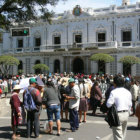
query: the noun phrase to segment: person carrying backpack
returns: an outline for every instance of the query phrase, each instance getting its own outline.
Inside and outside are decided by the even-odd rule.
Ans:
[[[39,118],[40,112],[39,114],[40,107],[42,104],[41,94],[40,93],[38,89],[36,89],[37,82],[34,78],[30,78],[29,80],[29,84],[30,84],[28,88],[24,91],[23,98],[23,102],[24,106],[27,111],[27,138],[30,138],[32,134],[33,128],[34,125],[34,129],[35,137],[38,138],[39,136],[40,127],[39,124]]]

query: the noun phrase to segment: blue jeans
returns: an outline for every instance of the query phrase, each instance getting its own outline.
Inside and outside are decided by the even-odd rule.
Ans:
[[[60,120],[60,105],[51,105],[47,107],[47,109],[48,121],[53,121],[53,113],[55,116],[55,120],[57,120],[55,121]]]
[[[78,111],[75,109],[69,109],[70,114],[69,115],[69,119],[72,132],[73,131],[74,131],[79,128],[79,122],[78,115]]]

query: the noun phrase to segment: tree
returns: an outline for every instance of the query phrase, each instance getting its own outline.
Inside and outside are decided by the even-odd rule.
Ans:
[[[106,63],[114,61],[114,58],[108,54],[100,53],[96,54],[95,54],[90,57],[90,60],[95,61],[104,61]]]
[[[8,74],[9,74],[9,73],[11,66],[17,65],[15,66],[19,65],[19,60],[16,58],[12,56],[4,55],[2,56],[0,56],[0,71],[4,77],[5,76]]]
[[[47,19],[49,22],[53,14],[53,11],[49,11],[47,8],[48,5],[52,5],[53,6],[57,4],[60,0],[0,0],[0,25],[9,25],[11,20],[15,19],[15,22],[19,22],[33,20],[37,20],[38,15],[39,15],[43,18]],[[67,0],[63,0],[61,1],[65,1]]]
[[[33,67],[34,70],[38,70],[41,74],[42,73],[46,71],[50,69],[49,68],[47,65],[43,64],[35,64]]]
[[[140,64],[140,58],[133,56],[125,56],[123,57],[118,61],[124,64],[130,64],[131,65],[136,64]]]
[[[90,60],[98,62],[98,72],[102,74],[103,73],[105,73],[105,63],[111,62],[114,61],[114,58],[108,54],[100,53],[96,54],[95,54],[90,57]]]
[[[120,58],[119,62],[122,63],[123,63],[123,74],[126,75],[132,74],[131,73],[131,66],[134,64],[140,64],[140,58],[133,56],[125,56],[121,58]]]

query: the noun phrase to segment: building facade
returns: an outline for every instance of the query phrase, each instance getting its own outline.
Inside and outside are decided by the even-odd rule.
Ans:
[[[65,11],[64,13],[55,15],[53,19],[51,25],[46,21],[41,20],[36,23],[25,23],[24,26],[18,26],[20,25],[14,27],[15,31],[22,29],[26,27],[29,29],[29,35],[26,36],[18,34],[14,35],[12,28],[11,31],[3,34],[3,45],[1,48],[1,54],[7,55],[9,54],[14,56],[20,60],[20,64],[17,69],[17,67],[13,67],[12,74],[17,74],[18,70],[22,69],[24,74],[35,73],[35,71],[31,68],[36,64],[43,63],[49,66],[49,71],[63,73],[61,72],[87,73],[85,74],[101,72],[111,74],[124,73],[126,66],[121,63],[119,63],[119,59],[124,56],[135,56],[140,57],[140,3],[138,2],[135,4],[130,4],[129,0],[122,0],[122,6],[111,5],[110,7],[97,9],[88,8],[83,9],[78,5],[71,11]],[[92,55],[98,53],[105,53],[109,54],[115,58],[115,61],[111,63],[95,62],[89,59]],[[130,73],[135,76],[140,76],[140,65],[136,64],[128,68]]]

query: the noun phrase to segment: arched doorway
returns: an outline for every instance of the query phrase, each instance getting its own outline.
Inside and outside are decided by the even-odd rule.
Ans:
[[[73,72],[76,73],[84,73],[84,63],[82,59],[80,58],[76,58],[75,60],[74,58],[73,65]]]
[[[18,73],[19,75],[23,73],[23,62],[21,61],[19,61],[18,69]]]
[[[98,73],[101,74],[105,74],[105,62],[104,61],[100,61],[99,59],[98,64]]]
[[[41,72],[41,70],[40,69],[36,69],[35,72],[35,74],[40,74]],[[35,63],[36,64],[40,64],[41,63],[40,60],[36,60]]]
[[[55,60],[54,63],[54,73],[60,73],[60,61],[59,60]]]
[[[131,64],[125,64],[124,62],[123,67],[123,75],[125,76],[129,76],[127,75],[131,74]]]

